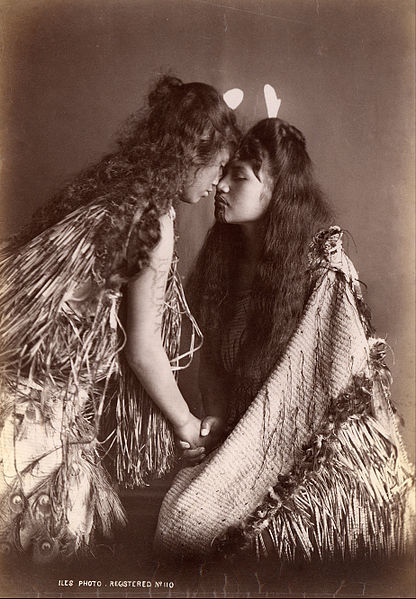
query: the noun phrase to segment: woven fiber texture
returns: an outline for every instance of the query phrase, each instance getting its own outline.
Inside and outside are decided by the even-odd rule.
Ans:
[[[279,556],[290,559],[294,557],[297,543],[305,556],[310,557],[316,545],[308,540],[306,548],[302,546],[301,537],[321,533],[321,527],[315,524],[327,516],[335,522],[335,514],[342,509],[341,496],[345,497],[353,486],[355,464],[351,461],[343,463],[350,470],[336,489],[330,477],[317,481],[318,492],[311,508],[319,510],[315,520],[305,518],[301,524],[303,528],[296,533],[296,520],[300,510],[307,512],[311,494],[294,485],[284,490],[291,500],[297,488],[301,507],[285,507],[286,521],[273,518],[282,502],[273,489],[279,482],[290,479],[305,460],[305,449],[324,430],[328,417],[357,379],[374,380],[370,345],[357,304],[355,268],[340,249],[334,263],[320,276],[297,330],[291,340],[283,357],[241,419],[223,444],[200,465],[182,470],[177,476],[162,505],[154,544],[158,551],[197,556],[203,556],[220,546],[223,551],[237,540],[237,547],[267,552],[263,536],[265,530],[271,530],[272,543]],[[369,413],[380,412],[380,416],[366,416],[365,425],[370,441],[365,444],[343,429],[334,442],[347,446],[358,442],[356,454],[361,459],[371,446],[375,430],[385,441],[383,450],[373,457],[377,460],[378,477],[387,490],[381,498],[372,479],[367,483],[367,503],[361,507],[377,516],[374,507],[378,505],[388,519],[398,495],[402,493],[406,506],[412,482],[411,473],[385,394],[377,392],[377,399],[370,388]],[[335,545],[350,549],[353,555],[355,541],[327,541],[328,551],[332,551]],[[360,530],[370,527],[365,512],[353,525]],[[397,527],[404,527],[408,512],[403,506]],[[370,479],[374,475],[365,458],[360,474],[365,471]],[[265,499],[271,494],[274,504],[264,509]],[[321,496],[331,496],[330,502],[318,504]],[[308,463],[309,470],[319,470],[319,465]],[[365,498],[360,491],[364,487],[356,484],[357,494]],[[372,543],[371,529],[366,538],[368,545]],[[352,407],[350,417],[356,418]]]

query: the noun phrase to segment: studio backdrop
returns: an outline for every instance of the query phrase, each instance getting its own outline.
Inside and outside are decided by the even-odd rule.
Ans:
[[[297,126],[304,133],[320,184],[336,213],[338,224],[347,231],[347,249],[368,289],[366,295],[379,336],[385,336],[393,351],[389,359],[394,378],[393,397],[405,421],[404,438],[414,458],[414,136],[414,3],[407,0],[127,0],[2,0],[2,205],[1,212],[4,237],[17,230],[50,195],[80,169],[95,161],[112,147],[115,131],[127,116],[141,105],[143,98],[159,73],[169,71],[187,81],[202,81],[214,85],[223,93],[232,88],[241,88],[245,97],[236,112],[243,129],[267,115],[263,89],[265,84],[273,85],[281,102],[279,116]],[[183,206],[178,211],[180,268],[185,278],[213,220],[213,197],[195,207]],[[196,364],[180,379],[185,393],[193,405],[197,406]]]

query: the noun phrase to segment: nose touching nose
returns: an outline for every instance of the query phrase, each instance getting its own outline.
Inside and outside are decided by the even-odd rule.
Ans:
[[[227,193],[229,190],[229,186],[225,176],[218,181],[217,188],[218,189],[223,192]]]
[[[222,176],[222,172],[220,171],[218,171],[214,178],[213,183],[214,186],[218,186],[218,184],[220,181]]]
[[[214,182],[213,180],[213,185],[218,189],[222,190],[224,192],[228,192],[229,190],[229,186],[227,182],[225,180],[227,176],[228,175],[222,171],[224,171],[224,167],[222,166],[220,170],[217,172]]]

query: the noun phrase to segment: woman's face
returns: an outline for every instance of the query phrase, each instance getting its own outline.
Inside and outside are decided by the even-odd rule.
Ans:
[[[231,224],[244,224],[259,221],[265,215],[271,199],[271,182],[269,177],[262,166],[257,177],[249,161],[233,160],[227,166],[224,175],[218,183],[215,201],[215,216],[218,221]]]
[[[211,192],[215,190],[223,171],[223,169],[229,159],[230,154],[228,149],[223,149],[217,156],[213,162],[206,166],[192,169],[185,184],[183,196],[183,201],[190,204],[196,204],[203,198],[208,197]]]

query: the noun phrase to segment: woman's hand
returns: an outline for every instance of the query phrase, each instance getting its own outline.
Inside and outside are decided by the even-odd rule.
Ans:
[[[192,448],[189,443],[180,438],[179,444],[182,450],[182,459],[186,464],[191,466],[199,464],[205,459],[206,455],[212,451],[223,441],[225,428],[225,422],[223,418],[215,416],[207,416],[202,420],[200,428],[200,436],[203,441],[203,446]]]
[[[203,445],[205,440],[201,434],[202,424],[200,419],[190,413],[187,419],[182,425],[174,425],[174,430],[175,434],[179,441],[184,443],[188,448],[197,448]]]
[[[204,444],[207,454],[212,451],[221,444],[224,439],[225,433],[225,419],[221,417],[217,416],[207,416],[202,420],[201,427],[201,436],[206,438],[205,444]]]

